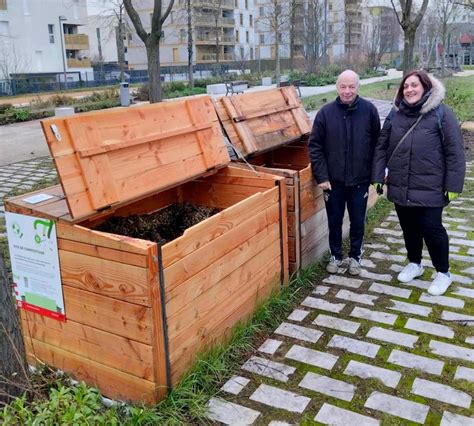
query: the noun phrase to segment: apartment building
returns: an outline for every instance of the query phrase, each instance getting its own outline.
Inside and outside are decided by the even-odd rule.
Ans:
[[[347,58],[348,54],[359,52],[362,39],[362,0],[323,0],[317,1],[299,0],[295,2],[266,0],[192,0],[191,9],[193,36],[193,61],[197,64],[234,62],[263,59],[275,59],[277,43],[280,58],[290,58],[290,41],[293,40],[293,57],[303,57],[308,41],[304,34],[318,32],[319,42],[327,40],[329,57],[333,60]],[[188,52],[187,41],[187,0],[176,0],[172,10],[163,28],[160,50],[162,66],[187,65]],[[133,30],[128,42],[128,62],[131,69],[147,69],[147,64],[145,47]],[[153,2],[149,0],[136,0],[134,3],[146,31],[150,31]],[[316,7],[319,9],[316,19],[309,20],[307,14]],[[280,16],[278,24],[273,23],[275,15]],[[328,26],[322,25],[327,16]],[[127,16],[129,27],[134,27]],[[292,20],[288,17],[295,11]],[[293,3],[295,9],[290,9]],[[274,42],[278,36],[278,43]],[[327,34],[322,33],[327,29]]]
[[[87,9],[86,0],[0,0],[0,79],[6,79],[20,75],[51,76],[63,81],[65,72],[68,81],[76,81],[82,78],[93,78],[91,63],[89,55],[89,37],[82,33],[82,25],[87,22]]]

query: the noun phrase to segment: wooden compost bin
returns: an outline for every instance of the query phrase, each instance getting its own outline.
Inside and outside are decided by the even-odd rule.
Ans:
[[[312,174],[308,149],[308,141],[312,125],[294,87],[291,86],[222,98],[215,102],[217,114],[230,141],[240,156],[245,158],[260,171],[265,171],[284,177],[287,185],[288,245],[290,272],[294,272],[318,259],[328,248],[328,231],[323,192],[317,185]],[[368,203],[373,204],[377,195],[372,192]],[[344,227],[346,234],[348,229],[348,219],[346,214]]]
[[[249,318],[257,305],[287,280],[286,188],[284,179],[266,173],[257,177],[253,172],[228,165],[229,158],[214,108],[209,97],[49,119],[41,123],[62,184],[38,192],[51,194],[55,198],[33,206],[23,201],[25,195],[6,200],[6,211],[54,219],[56,223],[66,322],[60,322],[21,309],[22,324],[29,361],[48,363],[100,389],[104,395],[116,399],[154,403],[160,400],[190,366],[197,354],[226,339],[235,324]],[[125,216],[155,212],[175,202],[186,202],[223,209],[218,213],[186,230],[181,237],[162,245],[152,242],[93,230],[110,216]]]

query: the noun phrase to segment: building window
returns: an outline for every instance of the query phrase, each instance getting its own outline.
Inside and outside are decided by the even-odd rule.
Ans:
[[[0,0],[0,10],[6,10],[8,9],[7,4],[7,0]]]
[[[53,44],[55,43],[54,36],[54,25],[52,24],[48,24],[49,44]]]
[[[248,0],[245,0],[245,9],[248,9]]]
[[[252,46],[250,49],[250,59],[253,60],[254,58],[254,49]]]
[[[170,15],[170,23],[173,23],[174,21],[174,11],[171,11],[169,17]]]
[[[282,33],[278,33],[278,40],[280,43],[283,42],[283,35]]]
[[[265,7],[261,6],[259,8],[259,16],[262,17],[264,16],[264,8]]]
[[[180,61],[179,55],[179,51],[178,48],[173,48],[172,50],[173,58],[173,62],[175,62],[175,63]]]
[[[186,30],[184,29],[180,29],[180,41],[181,43],[185,42],[186,38]]]
[[[249,43],[249,33],[250,32],[246,31],[246,43]]]
[[[239,43],[239,30],[236,30],[236,34],[235,32],[236,36],[236,42]]]
[[[253,27],[253,15],[249,15],[249,23],[250,27]]]
[[[243,15],[241,12],[240,17],[240,25],[243,26]]]
[[[260,34],[260,44],[264,44],[265,42],[265,36],[264,34]]]
[[[334,25],[330,24],[328,26],[328,33],[331,34],[332,34],[333,30],[333,26]]]
[[[162,30],[160,34],[160,43],[164,43],[165,41],[165,32]]]
[[[333,7],[332,3],[329,3],[328,9],[330,10],[328,11],[332,11]]]
[[[235,0],[235,8],[238,8],[238,0]]]
[[[242,46],[240,49],[240,59],[243,60],[245,59],[244,49]]]

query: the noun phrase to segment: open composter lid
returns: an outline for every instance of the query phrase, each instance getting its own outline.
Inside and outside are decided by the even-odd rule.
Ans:
[[[269,150],[297,140],[311,131],[311,123],[293,86],[288,86],[275,89],[223,97],[215,101],[216,109],[218,115],[226,132],[234,147],[241,152],[244,156],[248,156]]]
[[[210,97],[205,96],[188,99],[128,108],[94,112],[53,118],[42,121],[43,130],[58,172],[72,218],[82,218],[115,205],[128,203],[143,196],[169,188],[202,175],[207,171],[224,166],[230,161],[217,116]]]

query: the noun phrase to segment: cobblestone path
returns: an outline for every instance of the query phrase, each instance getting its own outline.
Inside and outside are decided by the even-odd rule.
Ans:
[[[288,317],[241,367],[240,371],[223,386],[219,395],[209,401],[210,416],[213,420],[227,424],[253,424],[275,425],[316,423],[342,425],[410,424],[447,425],[474,425],[472,396],[474,392],[474,199],[474,164],[470,163],[466,183],[466,194],[452,203],[445,211],[444,222],[450,235],[451,267],[455,282],[444,296],[434,297],[425,292],[434,273],[428,254],[424,254],[425,272],[423,276],[406,284],[397,283],[396,276],[406,262],[402,234],[394,211],[379,225],[365,245],[362,276],[351,278],[344,269],[316,284],[313,291]]]

